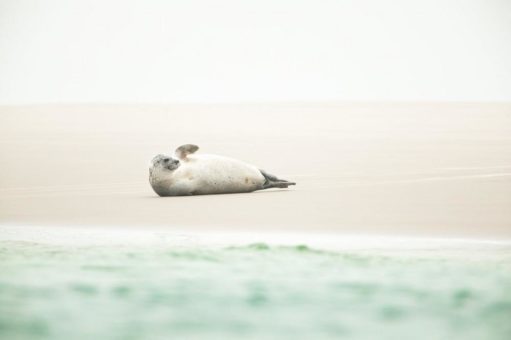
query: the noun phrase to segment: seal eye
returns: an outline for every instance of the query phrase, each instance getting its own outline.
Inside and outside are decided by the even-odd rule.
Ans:
[[[164,161],[165,163],[169,162],[170,159],[169,158],[165,158]]]

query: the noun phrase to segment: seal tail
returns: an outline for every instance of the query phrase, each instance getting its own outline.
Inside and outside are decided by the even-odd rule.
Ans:
[[[277,188],[288,188],[288,186],[292,185],[296,185],[296,183],[281,179],[280,179],[273,175],[268,173],[263,170],[260,169],[261,174],[265,177],[265,182],[262,189]]]

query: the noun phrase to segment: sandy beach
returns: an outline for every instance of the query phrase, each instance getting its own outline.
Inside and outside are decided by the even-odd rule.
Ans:
[[[417,103],[400,103],[294,104],[166,105],[49,105],[0,107],[0,225],[114,226],[189,230],[322,231],[350,234],[413,235],[494,239],[511,238],[511,104]],[[225,155],[244,160],[277,175],[298,182],[292,189],[264,191],[247,194],[162,198],[153,193],[148,183],[148,162],[157,153],[169,153],[182,143],[195,143],[201,147],[200,152]]]

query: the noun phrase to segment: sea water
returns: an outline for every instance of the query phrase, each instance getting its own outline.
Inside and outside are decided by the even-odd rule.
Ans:
[[[260,234],[238,237],[210,233],[201,236],[160,232],[115,232],[32,229],[4,228],[0,238],[0,339],[291,339],[511,339],[511,243],[331,236],[304,236]]]

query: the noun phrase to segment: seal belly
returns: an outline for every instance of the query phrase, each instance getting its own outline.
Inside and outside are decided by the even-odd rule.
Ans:
[[[249,192],[262,189],[265,179],[257,167],[251,165],[243,162],[225,157],[210,155],[197,155],[189,159],[182,167],[180,177],[184,180],[185,178],[190,185],[192,192],[189,194],[195,194],[199,195],[206,194],[235,193]]]

